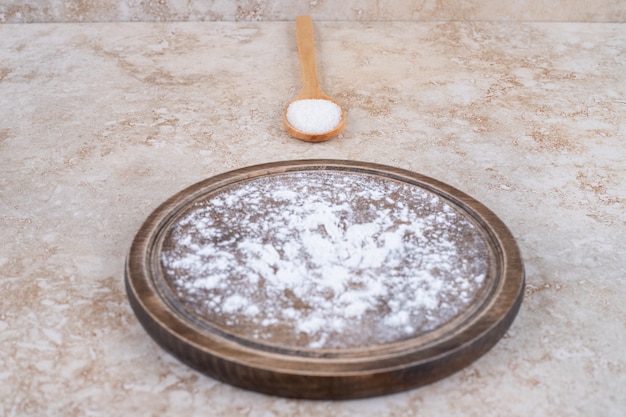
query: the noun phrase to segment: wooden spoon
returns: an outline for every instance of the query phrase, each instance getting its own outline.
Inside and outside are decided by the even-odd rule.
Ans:
[[[296,38],[302,73],[302,88],[299,94],[288,103],[283,114],[283,123],[286,130],[291,136],[305,141],[314,142],[326,141],[335,137],[342,132],[345,126],[345,113],[343,109],[336,101],[324,93],[320,87],[317,76],[317,72],[313,34],[313,26],[310,16],[298,16],[296,19]],[[290,105],[294,102],[300,100],[326,100],[336,105],[341,111],[341,117],[339,123],[329,131],[321,133],[312,133],[299,130],[292,126],[287,117],[287,113]]]

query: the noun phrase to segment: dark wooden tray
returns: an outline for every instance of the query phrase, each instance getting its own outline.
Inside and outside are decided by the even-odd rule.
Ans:
[[[130,304],[142,325],[155,341],[186,364],[217,379],[242,388],[280,396],[315,399],[351,399],[393,393],[430,383],[462,369],[492,348],[510,326],[519,309],[524,289],[524,270],[519,250],[509,230],[487,207],[452,187],[414,172],[376,164],[333,160],[307,160],[263,164],[222,174],[193,185],[168,199],[147,218],[132,243],[126,266],[126,286]]]

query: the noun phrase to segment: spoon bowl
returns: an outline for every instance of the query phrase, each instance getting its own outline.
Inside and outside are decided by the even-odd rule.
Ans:
[[[296,38],[301,67],[302,77],[302,88],[299,94],[290,101],[283,112],[283,124],[287,132],[292,136],[303,141],[314,142],[319,142],[326,141],[335,137],[341,133],[345,126],[345,112],[338,102],[323,92],[319,84],[317,76],[317,67],[315,54],[312,19],[308,16],[298,16],[296,19]],[[288,112],[291,105],[296,102],[303,100],[324,100],[331,103],[330,108],[335,106],[340,110],[340,115],[338,123],[327,131],[321,132],[300,130],[292,125],[288,117]]]

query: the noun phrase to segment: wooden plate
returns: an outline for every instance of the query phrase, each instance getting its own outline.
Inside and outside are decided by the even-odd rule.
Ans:
[[[524,272],[520,253],[509,230],[489,209],[465,194],[439,181],[401,169],[368,163],[328,160],[307,160],[265,164],[232,171],[195,184],[167,200],[148,217],[132,243],[126,266],[126,287],[131,306],[145,329],[162,347],[193,368],[232,385],[273,395],[314,399],[346,399],[380,395],[409,389],[438,380],[468,365],[494,346],[511,324],[521,304],[524,285]]]

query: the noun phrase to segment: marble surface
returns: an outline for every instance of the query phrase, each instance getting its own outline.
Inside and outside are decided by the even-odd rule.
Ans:
[[[520,0],[512,1],[490,0],[351,0],[343,1],[313,0],[103,0],[96,1],[71,0],[0,0],[0,23],[33,23],[104,21],[249,21],[290,20],[300,14],[310,14],[317,20],[379,21],[383,20],[422,21],[448,21],[453,20],[476,21],[569,21],[592,22],[626,22],[626,3],[622,0]]]
[[[316,145],[289,138],[280,124],[283,106],[299,89],[300,79],[292,24],[284,22],[31,24],[0,27],[0,416],[129,416],[200,415],[265,417],[276,416],[622,416],[626,407],[626,258],[622,255],[626,237],[626,25],[620,24],[558,23],[315,23],[321,84],[347,108],[347,126],[341,137]],[[157,347],[136,320],[128,304],[123,285],[124,260],[135,232],[150,212],[166,198],[190,184],[227,170],[265,162],[305,158],[337,158],[381,163],[413,170],[446,182],[482,201],[504,220],[518,240],[527,267],[527,292],[521,311],[509,332],[489,353],[465,369],[435,384],[396,395],[349,402],[309,402],[270,397],[237,389],[194,372]]]

